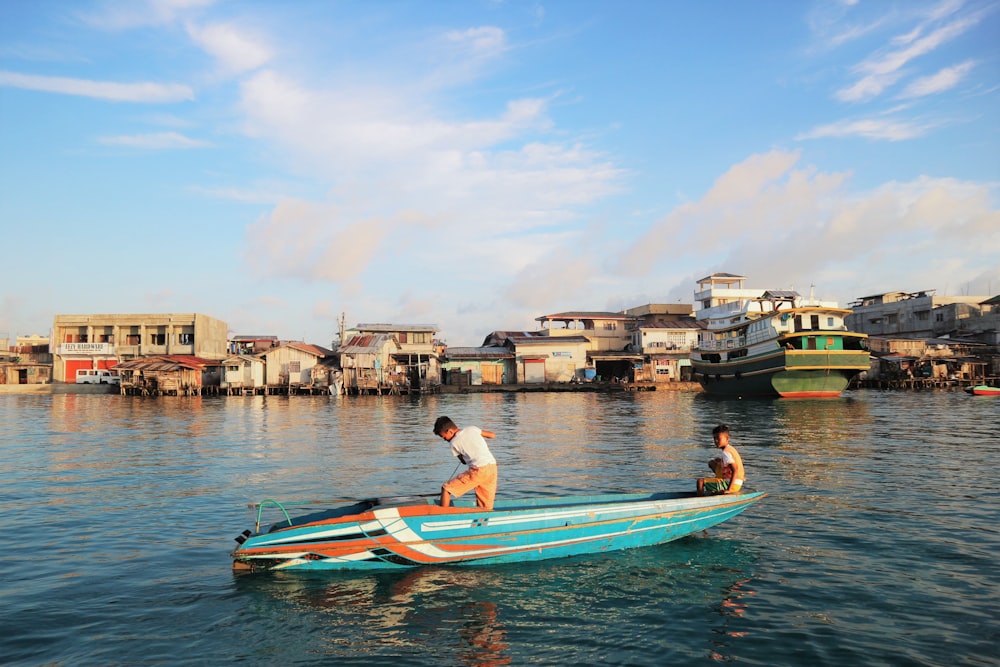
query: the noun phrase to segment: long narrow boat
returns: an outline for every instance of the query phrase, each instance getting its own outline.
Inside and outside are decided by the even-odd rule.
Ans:
[[[693,372],[707,393],[734,396],[778,396],[788,398],[823,398],[840,396],[852,378],[870,366],[865,334],[850,332],[845,324],[845,318],[852,311],[836,307],[835,303],[803,298],[795,291],[749,289],[744,287],[744,277],[725,273],[717,273],[699,280],[695,300],[700,306],[695,315],[705,326],[691,355]]]
[[[987,385],[976,385],[976,386],[965,387],[965,391],[973,395],[986,396],[1000,396],[1000,387],[995,387]]]
[[[690,491],[498,500],[493,511],[480,510],[464,499],[445,509],[429,498],[413,496],[365,500],[292,518],[281,504],[269,499],[259,506],[257,525],[236,538],[239,546],[232,554],[234,571],[291,570],[399,569],[424,565],[481,565],[535,560],[654,545],[699,532],[739,514],[766,494],[757,492],[699,497]],[[265,503],[279,507],[285,519],[261,531],[260,512]]]

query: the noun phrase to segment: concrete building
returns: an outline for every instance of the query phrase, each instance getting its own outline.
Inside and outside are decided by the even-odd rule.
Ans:
[[[493,331],[484,342],[483,347],[502,347],[510,350],[513,355],[513,379],[508,369],[504,383],[526,384],[580,381],[586,378],[588,369],[593,370],[593,366],[590,360],[591,341],[584,335],[561,335],[551,336],[543,332],[527,332]]]
[[[541,316],[535,319],[540,323],[542,334],[553,337],[564,336],[585,336],[590,343],[590,352],[624,351],[631,341],[631,330],[635,321],[635,317],[619,312],[585,311],[570,311]]]
[[[677,320],[653,322],[639,325],[633,332],[632,348],[643,355],[643,365],[635,370],[635,381],[654,382],[690,381],[692,376],[690,361],[690,354],[693,347],[697,346],[702,326],[691,317]]]
[[[55,315],[51,344],[53,359],[53,380],[57,382],[75,382],[76,370],[81,369],[99,369],[112,368],[122,362],[157,355],[186,355],[211,360],[221,360],[227,357],[227,341],[228,325],[223,321],[201,314],[117,314]]]
[[[982,303],[990,301],[988,296],[937,296],[934,289],[917,292],[891,292],[862,297],[848,306],[853,312],[845,318],[848,329],[871,336],[917,338],[930,338],[958,334],[969,328],[971,321],[983,315]]]

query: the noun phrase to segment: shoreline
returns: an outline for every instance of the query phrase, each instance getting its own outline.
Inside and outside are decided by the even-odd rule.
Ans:
[[[631,391],[662,391],[703,392],[702,386],[696,382],[646,383],[642,382],[624,383],[546,383],[491,385],[438,385],[425,393],[432,394],[512,393],[577,392],[609,393]],[[105,385],[62,383],[50,383],[48,384],[10,384],[0,385],[0,394],[25,395],[98,394],[122,394],[118,385]],[[293,394],[291,396],[316,394]]]

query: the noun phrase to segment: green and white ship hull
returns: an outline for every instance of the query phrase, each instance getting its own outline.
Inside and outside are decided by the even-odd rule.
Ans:
[[[744,290],[741,277],[728,274],[714,274],[698,283],[702,290],[695,295],[703,306],[698,316],[706,323],[697,348],[692,351],[691,360],[695,375],[707,393],[731,396],[768,396],[792,398],[819,398],[840,396],[853,377],[870,367],[865,335],[848,331],[843,320],[851,311],[816,302],[805,305],[795,292]]]

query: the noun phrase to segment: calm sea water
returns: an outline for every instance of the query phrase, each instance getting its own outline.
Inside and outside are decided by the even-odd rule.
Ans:
[[[0,396],[0,524],[5,543],[0,581],[0,664],[7,665],[697,665],[725,662],[753,665],[997,665],[1000,642],[1000,496],[995,468],[1000,456],[1000,400],[954,392],[881,393],[867,390],[835,400],[714,400],[699,394],[660,392],[608,394],[497,394],[414,397],[242,397]],[[498,432],[491,446],[501,466],[501,496],[686,488],[707,472],[712,426],[726,421],[747,466],[749,486],[770,492],[768,498],[706,534],[651,548],[519,565],[355,575],[275,573],[236,577],[229,568],[233,537],[253,522],[246,504],[266,498],[306,500],[434,493],[456,468],[445,444],[430,433],[439,414]]]

